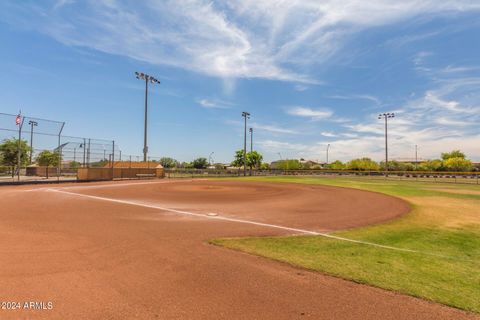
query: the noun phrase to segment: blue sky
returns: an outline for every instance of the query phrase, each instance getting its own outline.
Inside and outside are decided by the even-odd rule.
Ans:
[[[155,76],[163,83],[150,89],[149,146],[151,156],[169,156],[185,161],[214,152],[215,161],[231,162],[235,150],[243,147],[242,110],[252,113],[249,123],[254,129],[254,148],[260,151],[268,161],[284,158],[303,158],[324,161],[326,145],[331,143],[330,160],[369,156],[376,160],[383,159],[383,125],[376,115],[382,112],[395,112],[397,117],[390,122],[390,158],[413,158],[416,143],[421,158],[439,157],[440,152],[456,149],[464,150],[471,159],[480,160],[480,61],[480,2],[463,0],[346,1],[193,1],[82,1],[0,1],[0,112],[16,113],[20,107],[23,113],[33,116],[66,121],[65,134],[117,140],[124,154],[141,154],[143,145],[143,84],[135,78],[134,71],[142,71]]]

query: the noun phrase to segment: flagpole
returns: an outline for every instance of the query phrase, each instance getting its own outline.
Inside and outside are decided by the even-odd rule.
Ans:
[[[24,119],[21,116],[21,111],[20,109],[18,116],[17,114],[16,122],[18,126],[19,125],[18,147],[17,148],[17,177],[18,181],[20,181],[20,177],[21,157],[21,132],[23,124]]]

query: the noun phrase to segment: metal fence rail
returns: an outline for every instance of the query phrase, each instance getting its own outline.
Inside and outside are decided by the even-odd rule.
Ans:
[[[424,182],[454,183],[473,184],[480,184],[480,172],[433,172],[411,171],[390,171],[387,173],[384,171],[366,171],[332,170],[324,170],[320,169],[316,170],[294,170],[270,169],[268,170],[252,170],[251,176],[316,176],[336,178],[352,178],[367,179],[390,180],[401,181]],[[243,176],[243,169],[226,169],[222,170],[216,169],[165,169],[165,176],[168,178],[198,178],[221,177],[238,177]]]

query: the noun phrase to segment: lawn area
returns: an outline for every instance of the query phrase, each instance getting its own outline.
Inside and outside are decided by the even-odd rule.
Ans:
[[[402,252],[317,236],[298,236],[214,239],[212,243],[285,262],[297,266],[322,272],[328,274],[426,299],[480,314],[480,186],[376,180],[352,178],[298,177],[255,177],[248,180],[330,185],[362,189],[388,194],[407,200],[412,206],[412,212],[397,220],[379,225],[332,233],[338,236],[401,248],[417,250],[422,253]]]

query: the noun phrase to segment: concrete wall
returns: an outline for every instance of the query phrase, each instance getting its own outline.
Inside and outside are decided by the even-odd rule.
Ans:
[[[27,167],[26,170],[26,175],[29,176],[37,176],[46,177],[47,171],[47,167],[45,166],[34,166],[30,167]],[[48,167],[48,176],[53,177],[53,176],[57,176],[57,167]]]
[[[112,172],[112,168],[79,168],[77,172],[77,180],[83,181],[94,180],[103,180],[122,179],[128,179],[151,178],[162,178],[165,176],[163,168],[114,168]]]

